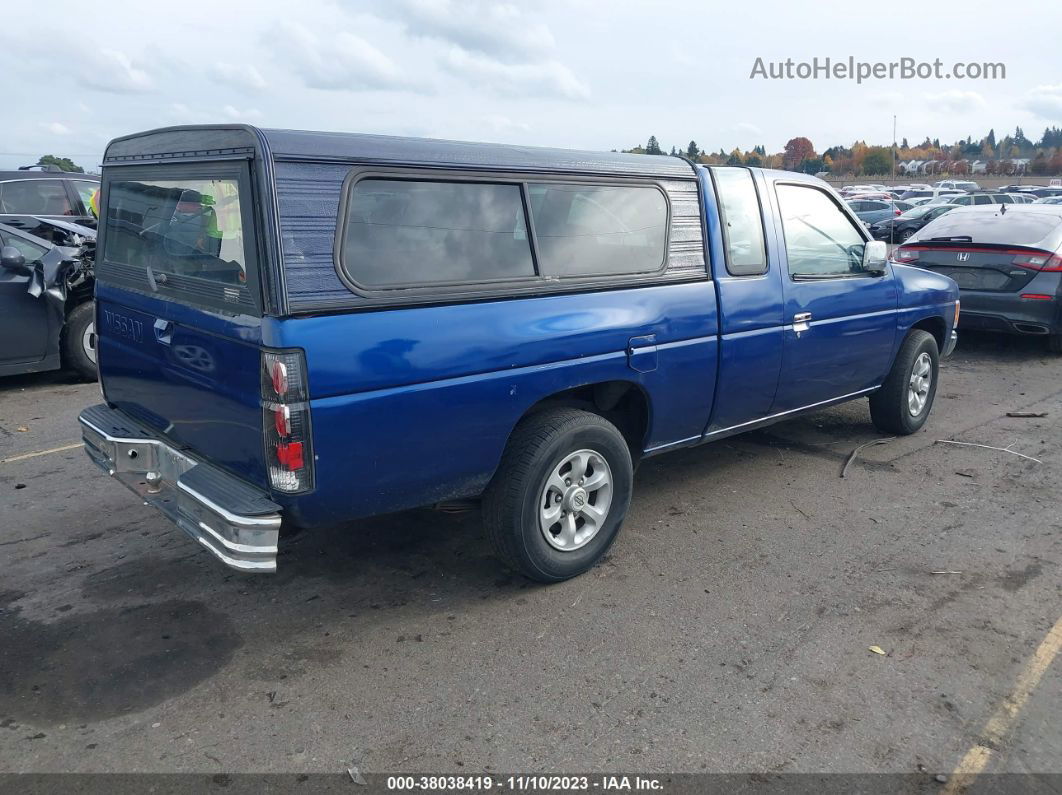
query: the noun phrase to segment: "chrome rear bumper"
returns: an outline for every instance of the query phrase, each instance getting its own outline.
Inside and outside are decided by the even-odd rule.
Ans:
[[[269,500],[265,493],[163,441],[142,425],[121,412],[102,404],[85,409],[79,417],[85,449],[90,458],[102,469],[138,495],[145,503],[158,509],[179,527],[229,567],[246,572],[275,572],[281,508]]]

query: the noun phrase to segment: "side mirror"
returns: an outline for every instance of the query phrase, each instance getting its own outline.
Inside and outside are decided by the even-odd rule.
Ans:
[[[26,261],[24,255],[16,248],[12,246],[3,246],[0,250],[0,265],[3,269],[21,272],[26,272]]]
[[[864,248],[862,266],[863,270],[868,273],[879,274],[885,273],[888,254],[888,248],[885,241],[873,240],[866,243]]]

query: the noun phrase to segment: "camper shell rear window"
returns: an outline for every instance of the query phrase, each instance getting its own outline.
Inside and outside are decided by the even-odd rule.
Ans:
[[[245,164],[230,163],[205,166],[141,166],[111,169],[105,176],[103,195],[102,241],[99,276],[104,281],[137,289],[180,302],[243,313],[256,311],[260,307],[254,240],[254,230],[250,183]]]

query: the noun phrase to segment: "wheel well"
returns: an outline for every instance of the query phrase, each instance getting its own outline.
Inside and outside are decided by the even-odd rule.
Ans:
[[[541,411],[557,407],[568,407],[579,408],[599,414],[614,424],[625,437],[633,460],[637,460],[643,451],[649,426],[649,400],[640,386],[629,381],[608,381],[576,387],[556,393],[540,400],[529,408],[521,419]]]
[[[939,317],[927,317],[913,324],[912,330],[917,329],[923,330],[933,335],[936,340],[938,346],[938,350],[943,350],[945,346],[946,340],[945,336],[946,332],[946,328],[945,321]]]

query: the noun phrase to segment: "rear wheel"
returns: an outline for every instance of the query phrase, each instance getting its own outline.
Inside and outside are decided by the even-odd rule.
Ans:
[[[902,344],[890,372],[881,388],[869,397],[872,422],[880,431],[902,435],[911,434],[919,430],[928,418],[936,393],[939,370],[939,351],[935,338],[927,332],[920,330],[912,330]]]
[[[902,243],[907,242],[915,233],[915,231],[911,229],[904,229],[899,235],[899,241]]]
[[[614,541],[629,506],[633,481],[632,459],[626,441],[617,428],[599,415],[577,409],[551,409],[526,417],[514,431],[495,477],[483,497],[483,514],[487,532],[497,557],[528,577],[541,582],[558,582],[581,574],[597,563]]]
[[[78,305],[68,314],[62,336],[62,351],[64,365],[72,369],[85,378],[91,380],[97,379],[96,348],[96,336],[94,324],[94,302],[88,301]]]

